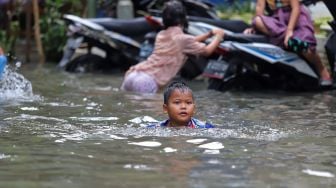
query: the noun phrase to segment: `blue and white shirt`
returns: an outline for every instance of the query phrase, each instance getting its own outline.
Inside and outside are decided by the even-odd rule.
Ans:
[[[214,128],[215,126],[209,123],[201,121],[197,119],[193,118],[191,118],[191,119],[186,127],[191,128]],[[169,119],[163,121],[153,124],[152,124],[146,127],[150,128],[163,127],[167,127],[169,124]]]

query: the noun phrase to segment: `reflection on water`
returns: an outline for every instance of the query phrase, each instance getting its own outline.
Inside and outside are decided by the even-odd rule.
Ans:
[[[148,123],[162,120],[167,117],[162,110],[162,94],[146,95],[138,95],[118,90],[123,74],[106,75],[88,74],[83,75],[69,74],[46,66],[33,69],[26,65],[18,74],[25,77],[18,82],[26,88],[24,94],[28,100],[10,100],[0,106],[1,129],[0,136],[0,187],[218,187],[336,187],[336,181],[336,136],[335,132],[336,108],[335,91],[317,93],[251,92],[230,92],[224,93],[206,90],[206,81],[189,81],[190,86],[195,90],[197,110],[196,117],[211,122],[217,126],[213,129],[203,129],[145,128]]]

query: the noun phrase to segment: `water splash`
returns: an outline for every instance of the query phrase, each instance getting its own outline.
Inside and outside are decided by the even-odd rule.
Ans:
[[[22,75],[17,72],[18,68],[21,66],[21,62],[16,62],[14,67],[13,64],[8,64],[5,69],[4,73],[0,79],[0,102],[15,100],[35,100],[39,98],[39,97],[34,95],[31,82],[28,80]]]

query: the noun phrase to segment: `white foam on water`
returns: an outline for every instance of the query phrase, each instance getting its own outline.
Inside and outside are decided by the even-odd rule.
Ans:
[[[147,166],[148,165],[141,164],[137,164],[133,165],[131,164],[127,164],[123,166],[125,169],[129,169],[142,170],[151,170],[153,169]]]
[[[51,102],[47,103],[42,103],[45,105],[55,107],[80,107],[83,105],[79,105],[75,106],[73,104],[71,105],[64,103],[54,102]]]
[[[170,147],[167,147],[163,149],[165,151],[163,152],[170,153],[175,152],[178,150]]]
[[[40,110],[36,107],[21,107],[20,109],[24,111],[37,111]]]
[[[89,137],[89,133],[79,130],[77,130],[76,133],[70,134],[63,134],[61,135],[64,139],[69,140],[78,141],[83,140]]]
[[[139,124],[147,122],[151,123],[151,122],[155,123],[153,122],[159,122],[153,118],[149,116],[145,116],[143,117],[137,117],[133,119],[129,120],[131,122],[137,124]]]
[[[22,75],[18,73],[14,70],[8,66],[5,68],[5,71],[0,79],[0,102],[15,101],[19,100],[20,101],[35,100],[39,100],[42,99],[38,96],[33,94],[32,83],[28,80]]]
[[[65,139],[59,139],[54,141],[56,143],[63,143],[67,140]]]
[[[21,114],[19,115],[21,116],[11,117],[6,118],[3,120],[22,120],[20,121],[29,120],[39,120],[37,119],[44,120],[49,120],[59,122],[67,122],[66,120],[52,117],[39,116],[35,115]]]
[[[213,164],[221,164],[223,163],[219,160],[215,159],[211,159],[206,163]]]
[[[151,141],[144,141],[140,142],[131,142],[127,144],[142,146],[149,147],[157,147],[163,145],[159,142]]]
[[[70,119],[82,121],[114,121],[120,119],[117,117],[70,117]]]
[[[149,128],[142,126],[142,124],[134,125],[128,125],[127,124],[117,127],[113,127],[113,129],[105,130],[104,133],[109,135],[113,134],[126,136],[126,137],[130,136],[134,136],[135,138],[139,138],[147,136],[164,137],[184,136],[191,137],[187,143],[200,144],[206,141],[200,139],[215,138],[239,138],[256,140],[260,140],[275,141],[281,138],[286,137],[289,135],[295,134],[295,132],[288,133],[283,131],[279,131],[274,133],[273,131],[267,131],[268,127],[264,127],[266,133],[259,134],[259,130],[251,131],[239,125],[234,127],[239,127],[237,128],[231,129],[227,128],[223,128],[199,129],[184,128],[178,129],[169,128],[165,127]]]
[[[128,139],[126,137],[122,137],[114,135],[110,135],[110,138],[118,140],[123,140]]]
[[[302,172],[307,174],[310,175],[322,177],[333,178],[335,177],[335,175],[329,172],[319,171],[317,171],[309,169],[304,169],[306,170],[302,170]]]
[[[0,154],[0,159],[4,159],[9,158],[12,156],[10,155]]]
[[[192,140],[188,140],[185,142],[189,143],[198,144],[202,143],[208,139],[190,139]]]
[[[220,154],[220,150],[206,149],[204,152],[204,154]]]
[[[197,147],[211,150],[216,150],[223,149],[224,147],[224,145],[222,143],[218,142],[211,142],[209,143],[200,145]]]

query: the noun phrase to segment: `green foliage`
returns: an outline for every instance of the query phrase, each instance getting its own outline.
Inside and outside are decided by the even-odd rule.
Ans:
[[[256,2],[253,0],[246,0],[242,1],[232,1],[234,2],[230,5],[226,4],[218,5],[217,11],[218,9],[218,15],[223,19],[232,19],[237,18],[242,19],[247,22],[251,22],[250,21],[255,11],[255,6],[253,6],[252,2]]]
[[[50,61],[57,61],[61,58],[64,46],[66,42],[66,26],[62,18],[63,14],[70,12],[73,14],[80,14],[79,10],[81,5],[79,0],[47,0],[45,6],[43,10],[44,14],[41,14],[40,25],[42,37],[42,41],[47,60]]]
[[[63,52],[63,48],[66,42],[66,26],[62,18],[63,14],[73,14],[81,16],[83,12],[84,8],[84,2],[87,0],[45,0],[44,7],[40,6],[40,18],[39,22],[41,31],[41,38],[47,61],[59,61]],[[25,29],[26,15],[24,7],[28,5],[22,4],[27,1],[17,1],[10,13],[11,17],[8,19],[12,20],[8,23],[2,22],[0,32],[0,46],[5,49],[5,51],[10,53],[14,55],[16,54],[15,49],[16,43],[19,38],[24,39]],[[1,8],[0,13],[0,20],[7,20],[6,13]],[[34,29],[33,15],[31,15],[32,19],[32,28]],[[32,30],[32,34],[34,33]]]
[[[13,55],[15,55],[15,44],[17,39],[17,35],[7,35],[7,31],[5,30],[0,30],[0,46],[7,52]],[[18,22],[12,22],[9,24],[10,30],[13,33],[17,33],[19,29]]]

